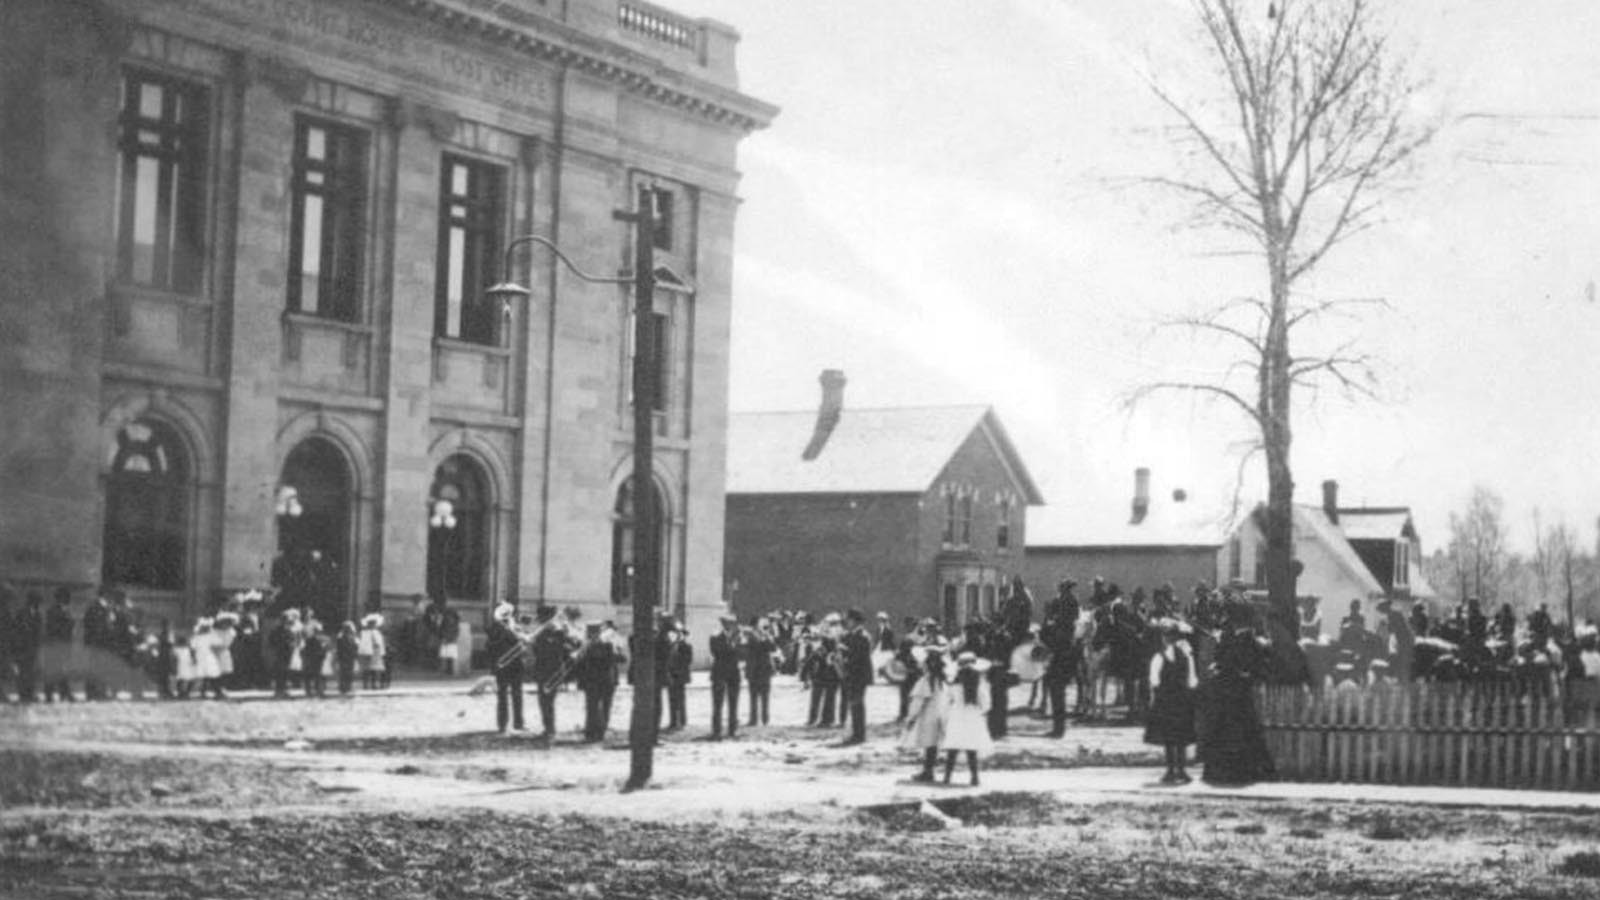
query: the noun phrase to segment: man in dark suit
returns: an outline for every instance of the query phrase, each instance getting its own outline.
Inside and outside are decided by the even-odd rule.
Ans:
[[[531,640],[532,664],[531,676],[538,690],[538,702],[544,739],[553,741],[556,733],[556,698],[563,680],[562,672],[567,666],[571,653],[576,649],[575,642],[555,620],[556,610],[554,606],[540,606],[536,612],[537,628]]]
[[[585,743],[596,743],[604,740],[609,723],[609,710],[617,682],[615,647],[601,635],[602,626],[599,622],[586,625],[586,641],[575,664],[575,682],[585,696],[585,716],[584,737]]]
[[[843,658],[842,689],[842,704],[851,726],[851,735],[842,743],[848,745],[865,743],[865,691],[874,678],[871,656],[872,642],[865,629],[865,616],[860,609],[851,609],[846,615],[846,632],[841,641]]]
[[[113,589],[102,587],[97,593],[96,599],[85,611],[82,617],[83,646],[107,654],[114,654],[112,595],[118,593]],[[107,699],[107,688],[102,678],[91,675],[85,679],[85,698],[91,700]],[[96,671],[104,671],[103,657],[97,661]]]
[[[666,703],[663,707],[669,710],[669,724],[666,730],[673,731],[686,727],[686,689],[692,674],[693,650],[682,630],[673,622],[668,625],[668,630],[663,633],[667,643],[660,657],[663,667],[661,681],[666,693]]]
[[[735,737],[738,721],[738,698],[740,686],[740,670],[739,665],[744,643],[735,616],[725,615],[720,617],[723,630],[710,638],[712,701],[712,739],[720,739],[723,707],[726,700],[729,738]]]
[[[496,711],[497,730],[502,733],[506,731],[509,717],[512,727],[518,731],[524,730],[523,687],[525,653],[521,639],[512,628],[514,609],[510,603],[501,603],[495,610],[493,621],[488,626],[486,637],[486,652],[495,675],[497,696]]]
[[[1075,676],[1076,662],[1075,646],[1076,626],[1081,607],[1074,593],[1075,581],[1067,579],[1059,582],[1057,597],[1047,606],[1040,632],[1040,641],[1050,655],[1043,679],[1052,718],[1051,737],[1061,737],[1065,735],[1066,719],[1065,691],[1068,682]]]

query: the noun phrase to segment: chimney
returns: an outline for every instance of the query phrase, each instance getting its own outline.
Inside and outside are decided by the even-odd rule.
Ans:
[[[1323,509],[1330,523],[1335,525],[1339,524],[1338,505],[1338,481],[1329,479],[1322,482],[1323,502]]]
[[[1149,491],[1150,485],[1150,469],[1146,467],[1140,467],[1135,469],[1135,485],[1132,503],[1132,511],[1131,524],[1140,524],[1146,517],[1149,511],[1150,499]]]
[[[819,379],[822,390],[822,398],[812,436],[802,455],[804,461],[813,461],[819,456],[841,416],[842,411],[843,391],[847,381],[842,370],[834,369],[826,369],[821,372]]]

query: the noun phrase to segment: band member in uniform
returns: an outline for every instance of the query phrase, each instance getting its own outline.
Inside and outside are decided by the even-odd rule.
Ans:
[[[851,727],[851,735],[842,743],[849,745],[864,743],[866,738],[865,705],[865,692],[873,680],[872,643],[865,629],[865,616],[860,609],[851,609],[846,615],[846,632],[840,643],[843,653],[842,706]]]
[[[575,664],[576,683],[585,696],[585,714],[584,741],[591,743],[604,740],[608,726],[611,701],[616,688],[617,672],[615,648],[602,634],[602,624],[591,623],[586,627],[587,639]]]
[[[524,730],[523,695],[524,658],[526,654],[526,646],[513,627],[514,608],[508,603],[501,603],[495,608],[493,620],[487,628],[487,654],[493,666],[497,692],[496,711],[497,730],[502,733],[506,731],[508,719],[508,705],[512,727],[518,731]]]
[[[666,731],[675,731],[686,727],[686,688],[691,678],[693,655],[692,647],[686,639],[683,631],[674,623],[669,622],[668,629],[665,633],[667,640],[666,651],[661,654],[662,678],[667,700],[666,707],[669,711],[669,723]]]
[[[712,636],[709,645],[711,657],[712,715],[712,738],[717,739],[721,737],[722,714],[725,701],[728,717],[728,737],[735,737],[738,721],[738,699],[740,683],[740,659],[744,650],[744,639],[738,628],[737,619],[729,614],[719,617],[724,630]]]
[[[777,643],[770,630],[768,620],[764,617],[755,617],[752,630],[746,634],[746,676],[749,686],[749,727],[768,724],[769,718],[771,683],[775,667],[773,659],[777,649]]]
[[[577,643],[555,619],[556,608],[542,605],[536,612],[537,629],[531,639],[532,663],[531,676],[538,689],[538,702],[544,739],[553,741],[556,733],[556,697],[570,665]]]

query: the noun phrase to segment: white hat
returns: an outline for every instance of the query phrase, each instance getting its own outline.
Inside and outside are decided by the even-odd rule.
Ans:
[[[956,661],[958,666],[964,668],[971,668],[979,672],[985,672],[990,668],[991,664],[989,660],[979,658],[973,651],[967,650],[960,653],[957,657]]]
[[[511,604],[502,602],[495,607],[493,613],[493,618],[498,621],[505,621],[511,619],[515,613],[514,608]]]
[[[383,617],[378,613],[370,613],[362,618],[362,627],[380,627],[383,623]]]

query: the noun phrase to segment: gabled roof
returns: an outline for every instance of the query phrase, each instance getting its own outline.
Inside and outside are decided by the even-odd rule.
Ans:
[[[1338,509],[1339,527],[1347,538],[1353,540],[1398,540],[1415,536],[1409,508],[1405,507]]]
[[[728,435],[727,494],[880,493],[922,493],[928,490],[975,429],[988,436],[1030,505],[1043,503],[1042,497],[993,410],[985,405],[865,409],[845,408],[820,454],[810,462],[801,458],[818,420],[816,411],[734,413],[730,417]]]
[[[1307,535],[1322,543],[1343,569],[1361,584],[1363,589],[1373,594],[1383,594],[1384,589],[1356,552],[1343,532],[1329,520],[1326,512],[1319,506],[1294,504],[1294,528],[1297,534]]]

